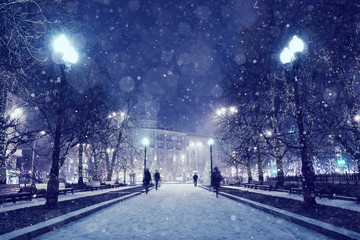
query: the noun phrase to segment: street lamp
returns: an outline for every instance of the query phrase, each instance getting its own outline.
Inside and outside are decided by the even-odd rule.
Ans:
[[[146,153],[147,147],[149,144],[149,139],[145,137],[146,138],[143,138],[142,142],[144,146],[144,173],[145,174],[146,169]],[[146,176],[144,175],[144,177]]]
[[[303,52],[305,48],[305,44],[300,38],[295,35],[291,40],[288,46],[284,48],[280,55],[280,61],[284,64],[288,64],[292,63],[292,74],[291,79],[294,89],[294,103],[296,115],[296,122],[298,127],[300,151],[302,164],[302,173],[304,177],[303,189],[304,191],[304,200],[305,204],[312,206],[316,204],[315,198],[311,195],[314,188],[313,179],[314,172],[308,152],[307,134],[305,130],[304,115],[303,109],[301,105],[299,84],[298,79],[298,71],[299,63],[296,58],[296,54]]]
[[[47,189],[46,206],[51,209],[57,208],[58,203],[58,195],[59,183],[58,179],[59,175],[59,166],[61,147],[61,143],[62,127],[65,111],[64,94],[66,87],[66,81],[65,67],[68,67],[78,61],[78,54],[71,45],[71,44],[65,36],[62,34],[56,37],[55,37],[52,43],[53,50],[57,55],[60,65],[61,76],[60,80],[57,103],[56,115],[55,130],[53,150],[53,158],[52,165],[50,171],[50,177]]]
[[[211,175],[213,167],[212,160],[212,146],[214,143],[214,141],[211,137],[208,141],[208,145],[210,146],[210,169],[211,167],[210,172]]]

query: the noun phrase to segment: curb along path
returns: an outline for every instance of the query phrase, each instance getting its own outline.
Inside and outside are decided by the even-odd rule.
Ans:
[[[0,235],[0,240],[11,239],[31,239],[44,233],[49,232],[66,224],[72,222],[89,215],[97,211],[136,196],[140,195],[142,192],[137,192],[131,194],[110,200],[90,206],[55,218],[21,229],[8,233]]]

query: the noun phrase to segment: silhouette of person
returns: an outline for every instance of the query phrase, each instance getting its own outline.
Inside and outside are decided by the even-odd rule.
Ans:
[[[197,176],[196,172],[193,177],[194,186],[197,187],[198,174]]]
[[[156,185],[154,186],[156,186],[156,190],[157,190],[159,186],[160,174],[158,171],[157,169],[154,175],[154,177]]]
[[[144,173],[143,184],[144,188],[145,186],[146,194],[148,194],[148,191],[149,185],[151,181],[151,175],[148,168],[147,168]]]
[[[220,183],[222,180],[223,179],[220,172],[217,167],[215,167],[211,175],[211,185],[216,191],[216,197],[218,197],[218,193],[220,185]]]

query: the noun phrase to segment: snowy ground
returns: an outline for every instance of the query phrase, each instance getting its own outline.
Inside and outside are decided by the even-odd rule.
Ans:
[[[35,239],[194,239],[198,240],[203,239],[312,239],[330,239],[325,236],[255,209],[228,199],[222,196],[217,197],[212,193],[200,188],[196,188],[189,184],[180,185],[170,184],[163,184],[159,191],[152,190],[148,195],[144,194],[126,201],[112,206],[54,231],[41,236]]]
[[[17,201],[15,204],[11,202],[4,203],[0,204],[0,212],[4,212],[21,208],[23,208],[35,206],[44,205],[46,201],[44,198],[33,198],[32,201]],[[68,193],[66,194],[68,195],[59,195],[59,199],[58,197],[59,202],[72,199],[85,197],[92,196],[118,190],[122,190],[130,188],[132,188],[135,186],[126,186],[124,187],[112,189],[108,189],[93,191],[75,192],[74,194]]]

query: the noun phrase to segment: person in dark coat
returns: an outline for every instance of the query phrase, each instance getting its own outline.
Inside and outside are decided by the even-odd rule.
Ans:
[[[212,172],[211,177],[211,185],[216,191],[216,197],[218,197],[218,192],[220,185],[221,182],[223,178],[222,177],[220,172],[216,166]]]
[[[197,187],[198,174],[197,176],[196,172],[193,177],[194,186]]]
[[[157,191],[159,185],[160,175],[160,173],[158,171],[157,169],[154,175],[154,177],[156,185],[155,186]]]
[[[151,179],[151,175],[149,171],[149,169],[146,169],[144,173],[143,185],[144,185],[146,191],[146,195],[148,193],[149,183],[150,185]]]

